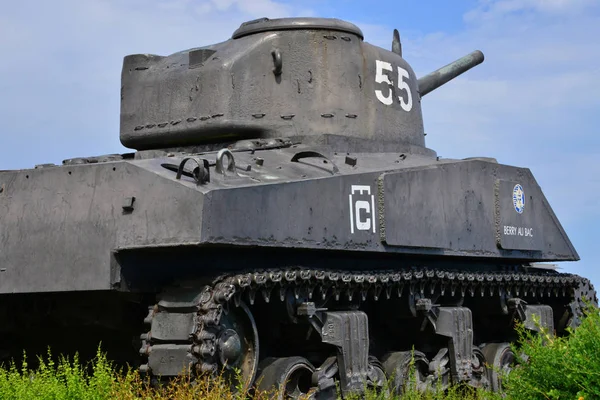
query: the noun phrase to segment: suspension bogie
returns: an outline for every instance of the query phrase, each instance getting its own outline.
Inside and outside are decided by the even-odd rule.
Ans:
[[[225,372],[225,376],[234,378],[233,371],[240,371],[245,386],[256,385],[260,389],[275,385],[292,397],[310,393],[318,398],[334,398],[338,386],[343,397],[364,391],[366,386],[380,391],[386,386],[399,393],[407,386],[410,366],[416,388],[443,388],[455,383],[497,390],[501,389],[501,371],[510,369],[516,359],[508,344],[516,338],[515,321],[519,321],[529,330],[561,334],[576,316],[573,312],[567,321],[563,314],[580,303],[576,296],[590,282],[580,277],[557,274],[550,279],[542,273],[519,272],[519,281],[536,282],[536,285],[518,285],[514,275],[491,272],[481,279],[469,279],[469,274],[458,271],[414,269],[401,272],[379,271],[368,272],[315,270],[308,268],[289,269],[220,276],[211,284],[199,286],[187,284],[188,289],[167,289],[146,319],[151,331],[143,335],[142,355],[148,359],[141,369],[148,374],[167,376],[182,373],[198,374]]]

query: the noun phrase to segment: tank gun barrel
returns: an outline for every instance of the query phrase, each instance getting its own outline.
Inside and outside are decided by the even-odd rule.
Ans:
[[[419,79],[418,78],[418,83],[420,95],[422,97],[453,79],[484,61],[484,56],[482,52],[477,50],[433,72]]]

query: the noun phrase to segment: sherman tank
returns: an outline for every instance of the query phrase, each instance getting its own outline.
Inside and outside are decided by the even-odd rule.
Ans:
[[[358,26],[336,19],[309,18],[263,19],[243,23],[227,41],[163,56],[147,54],[126,55],[122,68],[120,140],[132,153],[67,159],[60,165],[42,164],[28,170],[0,171],[0,278],[2,358],[53,350],[93,355],[99,342],[113,360],[133,365],[156,380],[182,375],[239,374],[247,387],[283,387],[282,397],[293,398],[306,394],[323,399],[335,397],[336,386],[343,397],[385,384],[401,394],[412,362],[419,388],[459,383],[498,390],[501,385],[499,371],[512,367],[515,357],[508,344],[516,338],[515,319],[534,331],[544,328],[559,336],[578,325],[585,301],[596,302],[595,290],[586,278],[556,271],[549,262],[579,260],[578,255],[529,168],[500,164],[492,158],[445,159],[426,147],[420,99],[484,60],[478,50],[419,79],[404,58],[398,30],[393,32],[391,51],[366,43]]]

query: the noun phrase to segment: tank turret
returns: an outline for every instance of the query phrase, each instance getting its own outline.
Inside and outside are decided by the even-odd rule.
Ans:
[[[402,57],[399,35],[395,30],[391,52],[365,42],[361,30],[353,24],[335,19],[311,18],[264,19],[244,23],[226,42],[188,50],[165,57],[139,54],[125,57],[122,74],[121,140],[124,145],[139,150],[216,143],[251,138],[332,136],[375,141],[410,153],[433,154],[425,146],[420,100],[422,96],[483,61],[483,53],[475,52],[419,80],[410,66]]]
[[[394,30],[390,51],[363,42],[363,34],[355,25],[334,19],[296,18],[246,22],[225,42],[166,56],[132,55],[125,58],[122,74],[121,141],[139,152],[64,160],[63,166],[43,165],[28,170],[0,171],[0,336],[0,362],[51,349],[65,355],[78,353],[86,361],[97,355],[99,339],[110,358],[123,365],[136,365],[149,380],[159,382],[185,373],[192,382],[212,375],[230,379],[234,387],[260,391],[280,387],[280,398],[346,399],[364,396],[365,388],[401,396],[415,366],[418,389],[428,392],[452,384],[501,390],[503,372],[513,367],[516,357],[510,344],[518,337],[513,327],[516,318],[525,329],[565,335],[580,324],[586,302],[597,303],[596,292],[588,279],[556,270],[546,263],[579,260],[579,256],[531,171],[483,157],[461,159],[439,158],[425,146],[420,98],[484,60],[479,50],[419,79],[403,57],[400,35]]]

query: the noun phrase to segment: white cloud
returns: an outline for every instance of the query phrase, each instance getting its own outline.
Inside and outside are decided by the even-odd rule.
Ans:
[[[256,17],[262,17],[268,15],[287,16],[291,16],[293,8],[288,5],[269,0],[255,0],[251,1],[243,0],[211,0],[220,10],[219,6],[224,7],[228,9],[234,5],[239,8],[240,11],[248,15]]]
[[[273,18],[289,16],[305,9],[269,0],[209,0],[205,1],[181,0],[134,0],[120,1],[98,0],[59,0],[51,2],[24,1],[5,4],[0,15],[0,53],[3,57],[0,67],[0,75],[8,78],[0,80],[0,120],[4,121],[0,136],[0,148],[28,148],[26,157],[14,152],[4,154],[0,161],[0,168],[26,168],[36,163],[53,162],[79,155],[126,151],[119,143],[119,82],[123,57],[128,54],[147,53],[166,55],[189,48],[220,42],[229,38],[242,22],[264,16]]]
[[[597,133],[600,122],[598,111],[600,107],[600,48],[596,40],[600,35],[600,1],[509,1],[481,1],[479,7],[465,16],[466,28],[456,33],[434,32],[423,35],[413,32],[401,32],[405,57],[420,77],[476,49],[481,49],[487,58],[484,63],[427,96],[422,100],[427,144],[445,158],[459,158],[478,156],[496,157],[500,163],[530,168],[582,259],[579,263],[561,263],[564,270],[590,277],[598,286],[600,274],[595,272],[598,256],[593,238],[598,236],[600,220],[600,137]],[[369,42],[389,49],[392,27],[364,25],[357,21]]]
[[[484,64],[424,98],[423,106],[428,145],[444,157],[457,158],[481,155],[497,157],[501,163],[530,167],[569,234],[571,227],[597,233],[600,220],[600,168],[598,163],[600,143],[598,112],[600,108],[600,50],[596,38],[600,37],[600,0],[481,0],[475,8],[464,16],[466,28],[457,32],[429,32],[401,31],[405,57],[420,76],[478,48],[487,56]],[[5,150],[0,158],[0,168],[30,167],[36,163],[59,162],[65,158],[126,150],[119,145],[119,81],[122,58],[125,54],[142,53],[169,54],[183,49],[224,41],[243,21],[265,16],[324,15],[306,7],[319,5],[335,18],[335,9],[316,1],[232,0],[58,0],[50,2],[23,0],[4,4],[0,16],[0,108],[0,148]],[[366,41],[390,49],[393,27],[354,22],[364,31]]]
[[[484,63],[427,96],[422,100],[427,144],[445,158],[461,158],[475,156],[492,156],[502,163],[530,168],[582,259],[579,263],[561,263],[564,270],[581,274],[600,284],[600,273],[596,272],[598,257],[594,238],[598,237],[600,221],[600,137],[597,133],[600,126],[600,78],[600,50],[596,38],[600,37],[600,0],[545,1],[541,0],[482,0],[475,9],[465,14],[466,27],[456,32],[401,32],[404,56],[420,77],[476,49],[482,50],[487,58]],[[364,30],[367,41],[389,49],[392,27],[368,26]]]
[[[597,13],[581,14],[585,7],[596,7],[591,2],[579,1],[569,2],[570,6],[581,13],[565,12],[558,18],[547,18],[547,14],[568,6],[565,2],[523,1],[492,1],[483,3],[480,7],[490,11],[482,18],[471,20],[466,30],[454,35],[441,34],[405,39],[406,57],[422,75],[478,47],[487,55],[485,63],[424,98],[423,105],[428,144],[446,157],[477,155],[497,156],[500,161],[531,168],[562,220],[573,221],[600,217],[600,209],[591,204],[600,204],[599,167],[592,150],[600,145],[600,139],[597,135],[600,83],[600,49],[592,38],[600,37],[600,18]],[[586,188],[587,196],[568,196],[563,193],[575,193],[578,188]],[[529,10],[527,14],[516,11]]]
[[[583,259],[578,264],[563,263],[563,269],[590,277],[598,285],[600,274],[594,271],[598,258],[595,244],[590,238],[597,236],[600,219],[600,152],[599,118],[600,100],[600,49],[596,40],[600,35],[600,1],[519,1],[501,0],[481,2],[478,8],[465,16],[467,28],[455,34],[439,33],[422,36],[405,35],[404,46],[406,57],[420,75],[428,72],[475,49],[481,49],[487,57],[485,63],[424,98],[423,105],[427,144],[443,156],[457,158],[480,155],[496,157],[502,163],[530,168],[566,231]]]
[[[496,155],[507,162],[515,160],[538,171],[542,184],[553,182],[553,177],[543,165],[547,158],[559,159],[576,166],[578,153],[563,154],[560,149],[578,147],[573,143],[588,142],[599,145],[594,131],[597,110],[600,106],[600,47],[593,38],[600,37],[600,19],[594,11],[600,2],[587,0],[485,0],[465,16],[467,28],[457,33],[434,32],[422,35],[411,32],[401,32],[405,57],[421,76],[477,48],[486,53],[486,62],[464,76],[427,96],[423,101],[428,144],[444,156]],[[36,161],[47,161],[42,152],[54,145],[53,157],[66,158],[78,153],[84,154],[118,150],[118,85],[122,56],[134,53],[168,54],[184,49],[225,40],[244,21],[262,16],[277,17],[311,13],[301,2],[276,2],[272,0],[209,0],[109,1],[105,0],[37,2],[29,1],[8,3],[0,17],[0,53],[7,55],[0,64],[0,75],[10,78],[0,81],[0,112],[5,120],[13,121],[11,133],[5,132],[0,144],[7,146],[21,138],[48,142],[37,150]],[[390,48],[392,27],[354,22],[364,31],[367,42]],[[590,164],[573,179],[583,186],[588,185],[599,169]],[[0,160],[7,167],[32,165],[29,160],[10,154]],[[577,217],[579,206],[567,212]],[[83,135],[74,138],[73,131]]]
[[[564,16],[567,15],[577,15],[582,13],[591,7],[597,6],[597,0],[500,0],[494,1],[486,0],[482,0],[477,8],[465,14],[464,18],[466,22],[480,21],[482,20],[486,21],[500,18],[508,14],[530,12]]]
[[[213,10],[213,5],[209,2],[203,2],[205,3],[201,3],[195,7],[195,12],[200,16],[204,16],[208,14]]]

